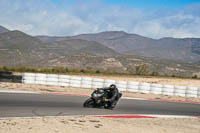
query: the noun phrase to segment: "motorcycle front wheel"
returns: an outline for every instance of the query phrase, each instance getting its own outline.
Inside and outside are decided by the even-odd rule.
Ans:
[[[95,103],[94,104],[94,100],[93,100],[90,98],[88,99],[84,102],[83,107],[87,107],[90,108],[94,107]]]

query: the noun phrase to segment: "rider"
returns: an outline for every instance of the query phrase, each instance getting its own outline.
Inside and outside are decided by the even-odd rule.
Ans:
[[[109,110],[110,109],[116,108],[115,107],[119,99],[122,95],[121,92],[120,94],[116,86],[117,85],[112,84],[111,83],[110,87],[106,88],[103,88],[108,91],[108,99],[104,99],[105,102],[107,102]]]

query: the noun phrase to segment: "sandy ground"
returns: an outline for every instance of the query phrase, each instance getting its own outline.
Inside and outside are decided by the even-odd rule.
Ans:
[[[95,90],[93,89],[87,89],[79,88],[65,87],[55,86],[37,85],[26,84],[14,83],[10,83],[0,82],[0,90],[16,90],[29,91],[45,93],[49,92],[52,93],[61,93],[76,94],[89,95]],[[162,100],[168,100],[191,101],[200,102],[200,98],[183,97],[179,96],[170,96],[164,95],[150,94],[138,93],[134,93],[122,92],[122,93],[124,97],[141,98],[149,99]]]
[[[118,119],[106,118],[86,117],[79,117],[51,118],[14,118],[0,119],[0,133],[200,133],[200,119],[196,118],[157,118],[151,119],[153,118],[143,119],[122,119],[116,118]]]

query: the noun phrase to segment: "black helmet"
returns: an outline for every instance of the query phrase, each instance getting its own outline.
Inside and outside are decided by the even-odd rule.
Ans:
[[[116,85],[112,84],[110,85],[110,89],[114,89],[112,90],[116,89]]]

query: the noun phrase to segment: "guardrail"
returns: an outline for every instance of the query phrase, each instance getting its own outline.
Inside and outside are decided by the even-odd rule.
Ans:
[[[195,87],[177,86],[171,85],[155,84],[139,82],[130,81],[110,80],[106,80],[98,78],[80,77],[77,76],[63,75],[49,74],[33,73],[24,73],[22,77],[22,83],[29,84],[51,85],[60,86],[72,87],[87,88],[98,88],[107,87],[111,84],[116,84],[119,90],[122,91],[131,92],[150,93],[156,94],[171,95],[187,97],[200,97],[200,88]]]

